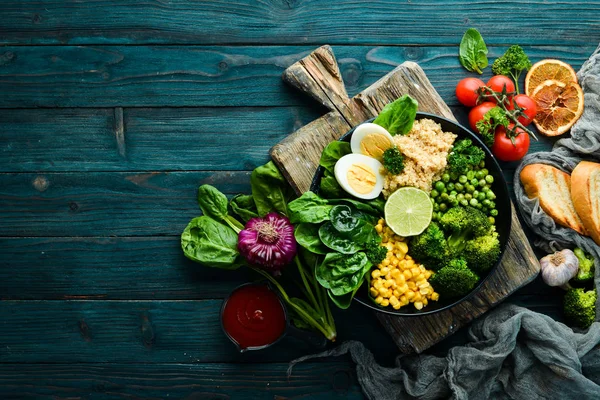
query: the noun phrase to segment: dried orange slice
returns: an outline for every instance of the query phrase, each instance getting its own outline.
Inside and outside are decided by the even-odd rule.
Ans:
[[[579,118],[583,112],[584,100],[582,89],[577,83],[572,82],[566,83],[555,80],[546,80],[536,87],[533,91],[531,96],[536,102],[538,110],[535,118],[533,122],[540,132],[547,136],[556,136],[566,132]]]
[[[547,80],[554,80],[566,84],[573,82],[577,83],[577,78],[574,69],[568,64],[559,60],[553,59],[544,59],[534,64],[527,73],[525,80],[525,93],[531,97],[535,89],[542,83]]]

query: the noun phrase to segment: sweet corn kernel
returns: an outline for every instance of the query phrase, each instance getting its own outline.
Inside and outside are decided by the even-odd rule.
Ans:
[[[434,301],[437,301],[439,298],[439,294],[435,292],[431,294],[430,299]]]
[[[410,290],[409,290],[407,291],[406,291],[405,295],[407,299],[411,299],[415,296],[415,292],[414,292]]]
[[[388,266],[390,264],[390,260],[387,258],[385,259],[381,262],[382,267],[383,266]]]
[[[410,255],[406,255],[405,259],[406,258],[408,260],[412,260],[412,257]]]
[[[385,220],[382,218],[378,220],[378,224],[382,226],[385,224]]]
[[[377,279],[373,282],[372,286],[376,289],[380,289],[383,285],[383,281],[381,279]]]
[[[396,258],[393,258],[392,263],[392,264],[394,267],[398,266],[399,262],[400,261]]]
[[[389,279],[387,280],[385,280],[384,285],[385,288],[390,288],[395,282],[393,280]]]
[[[415,302],[420,301],[422,298],[422,296],[420,292],[415,292],[415,294],[413,298],[411,300]]]
[[[392,296],[389,298],[390,304],[392,304],[393,305],[399,302],[398,298],[394,297],[396,296]]]
[[[413,276],[418,277],[416,276],[420,275],[420,271],[421,272],[418,267],[413,267],[411,270]]]
[[[381,225],[377,225],[376,224],[375,229],[378,233],[381,233],[383,229]]]
[[[405,295],[403,295],[399,297],[399,300],[402,302],[406,302],[408,301],[408,297]]]
[[[432,273],[430,272],[432,271],[426,271],[425,274],[424,273],[426,279],[429,279],[430,278]]]
[[[406,279],[403,273],[402,273],[398,270],[399,273],[397,277],[396,276],[396,281],[397,281],[399,285],[403,285],[405,283]]]
[[[383,299],[381,303],[380,304],[381,306],[386,307],[390,304],[388,299]]]
[[[374,269],[371,273],[372,278],[375,279],[380,277],[381,275],[381,271],[378,269]]]
[[[399,298],[400,297],[402,293],[397,289],[393,290],[393,295],[397,298]]]
[[[421,282],[425,281],[424,276],[424,274],[420,273],[419,273],[413,277],[413,279],[417,284],[418,285],[420,281]]]
[[[416,285],[415,282],[411,281],[409,281],[407,282],[408,288],[413,290],[416,289]]]
[[[399,242],[398,244],[397,242],[397,247],[402,250],[402,251],[405,255],[408,251],[408,247],[407,243],[403,242]]]
[[[382,275],[386,275],[389,271],[389,268],[387,267],[382,267],[381,269],[380,267],[381,273]]]
[[[371,296],[373,297],[377,297],[379,295],[379,291],[373,287],[372,286],[369,290]]]
[[[421,288],[419,291],[420,294],[423,295],[427,295],[429,293],[429,289],[427,288]]]
[[[386,297],[387,297],[386,294],[387,296],[388,289],[382,286],[378,290],[381,296]]]
[[[400,303],[397,303],[391,306],[396,310],[399,310],[402,306],[403,305],[399,302]]]
[[[394,278],[398,278],[401,274],[400,270],[396,269],[395,268],[392,272],[391,270],[391,276]]]
[[[375,298],[375,302],[378,304],[381,304],[382,300],[383,302],[383,297],[381,296],[379,296]]]
[[[423,307],[423,303],[419,301],[420,302],[415,302],[414,305],[417,310],[421,310]]]
[[[412,278],[412,274],[410,270],[404,270],[403,273],[406,279],[410,279]]]
[[[423,298],[425,299],[422,299],[422,302],[425,307],[428,303],[428,302],[427,298]]]

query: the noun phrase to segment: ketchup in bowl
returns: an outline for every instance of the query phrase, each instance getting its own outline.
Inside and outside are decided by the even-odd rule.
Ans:
[[[233,291],[222,307],[221,318],[223,329],[229,338],[243,351],[262,348],[274,343],[284,334],[286,327],[286,312],[278,296],[266,284],[247,284],[241,286]]]

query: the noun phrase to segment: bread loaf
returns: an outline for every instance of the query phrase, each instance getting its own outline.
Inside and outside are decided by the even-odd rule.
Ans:
[[[529,164],[521,171],[520,178],[526,193],[529,198],[538,198],[541,208],[558,224],[574,230],[581,234],[587,234],[581,220],[575,210],[571,197],[571,180],[569,174],[549,165],[541,164]]]
[[[581,161],[572,172],[571,177],[571,196],[575,209],[581,220],[585,229],[597,244],[600,245],[600,163],[596,163],[585,161]]]

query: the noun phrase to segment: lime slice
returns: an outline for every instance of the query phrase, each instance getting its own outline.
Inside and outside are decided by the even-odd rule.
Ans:
[[[432,217],[433,205],[428,194],[424,191],[413,187],[405,187],[399,189],[392,193],[385,204],[384,211],[386,224],[398,235],[404,237],[417,235],[423,232],[427,228],[431,221]]]

